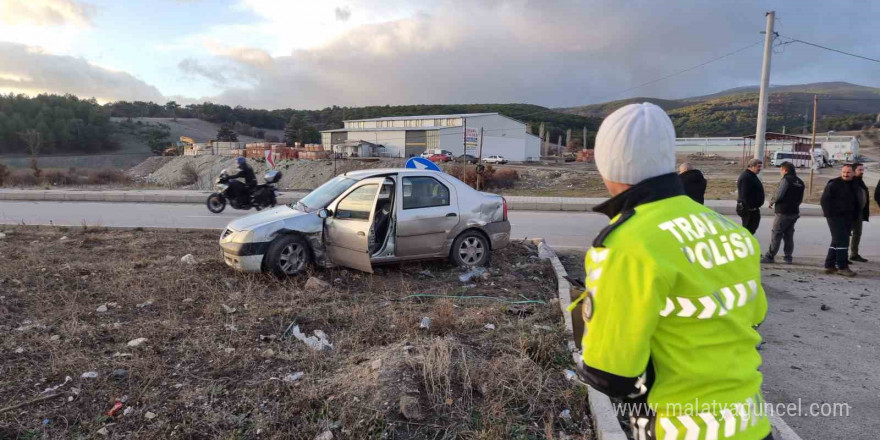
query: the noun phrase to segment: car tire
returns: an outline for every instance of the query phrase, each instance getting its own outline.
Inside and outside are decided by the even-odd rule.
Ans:
[[[454,265],[467,267],[488,266],[491,256],[491,250],[489,241],[486,236],[479,232],[471,230],[460,234],[454,241],[450,253],[450,260]]]
[[[264,269],[271,272],[275,275],[281,277],[298,275],[307,269],[312,264],[312,257],[311,250],[307,242],[302,236],[296,235],[284,235],[277,238],[270,243],[267,249],[264,259]]]

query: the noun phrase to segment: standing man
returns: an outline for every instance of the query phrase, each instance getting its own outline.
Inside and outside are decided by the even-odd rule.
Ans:
[[[797,177],[794,165],[788,161],[781,163],[780,170],[782,178],[776,193],[768,206],[774,208],[775,216],[771,237],[771,243],[767,253],[761,258],[761,263],[773,263],[775,257],[779,250],[781,243],[784,239],[784,261],[790,265],[793,260],[794,240],[793,242],[794,226],[799,217],[799,206],[802,202],[805,186],[803,181]]]
[[[859,214],[856,189],[853,179],[854,173],[852,164],[845,164],[841,171],[841,177],[829,180],[821,197],[821,206],[830,230],[832,238],[825,262],[825,274],[832,274],[836,273],[851,278],[857,274],[848,268],[847,254],[850,235],[853,223]]]
[[[738,214],[742,220],[742,224],[750,233],[755,234],[759,226],[760,220],[760,208],[765,201],[765,197],[763,184],[757,174],[761,171],[763,163],[758,159],[751,159],[748,163],[747,169],[742,172],[737,181],[738,196],[736,209]]]
[[[859,255],[859,248],[862,232],[862,223],[869,221],[870,201],[869,189],[863,180],[865,166],[861,163],[854,163],[854,176],[853,180],[857,196],[857,218],[853,221],[851,242],[850,247],[850,255],[849,259],[854,262],[867,262],[869,261]]]
[[[679,165],[679,177],[680,177],[684,187],[685,194],[700,204],[704,204],[704,197],[707,185],[707,181],[701,171],[694,169],[692,165],[686,162]]]
[[[598,234],[586,256],[586,290],[571,308],[580,303],[585,329],[582,340],[583,354],[577,368],[580,376],[594,388],[613,397],[625,399],[635,440],[707,438],[749,440],[770,438],[770,423],[762,406],[759,344],[762,338],[753,327],[764,320],[768,305],[761,282],[758,241],[743,228],[686,196],[675,170],[675,133],[671,120],[661,108],[651,103],[626,105],[605,118],[597,134],[595,153],[596,165],[612,198],[594,209],[611,217],[611,223]]]

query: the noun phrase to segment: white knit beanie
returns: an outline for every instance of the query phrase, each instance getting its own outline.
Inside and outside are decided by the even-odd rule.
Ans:
[[[617,110],[605,118],[598,131],[595,142],[595,159],[599,172],[604,179],[615,182],[633,185],[650,178],[674,172],[676,162],[675,151],[676,147],[674,127],[666,112],[658,106],[650,103],[627,105]]]

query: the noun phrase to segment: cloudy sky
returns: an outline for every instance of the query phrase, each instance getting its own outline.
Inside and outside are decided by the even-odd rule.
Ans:
[[[320,108],[332,105],[367,105],[437,103],[494,103],[525,102],[554,107],[573,106],[637,96],[676,98],[706,94],[733,87],[757,84],[760,77],[761,43],[705,67],[631,91],[624,90],[762,41],[766,10],[776,10],[780,34],[880,59],[876,20],[880,13],[880,2],[840,0],[833,4],[811,0],[767,1],[479,0],[0,0],[0,93],[70,93],[102,101],[137,100],[219,103],[264,108]],[[880,88],[880,65],[792,43],[775,49],[771,82],[777,85],[841,80]]]

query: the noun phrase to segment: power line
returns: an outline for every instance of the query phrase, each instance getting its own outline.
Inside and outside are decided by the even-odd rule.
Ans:
[[[880,59],[876,59],[856,54],[851,53],[836,49],[831,48],[817,44],[801,40],[786,36],[780,35],[782,37],[787,38],[790,40],[788,43],[796,42],[838,53],[862,59],[875,62],[880,63]]]
[[[712,63],[731,56],[763,43],[763,39],[747,46],[741,48],[723,55],[699,64],[676,72],[626,89],[620,91],[610,95],[606,95],[605,97],[599,98],[601,101],[621,94],[633,90],[668,79],[675,76],[688,72]]]

